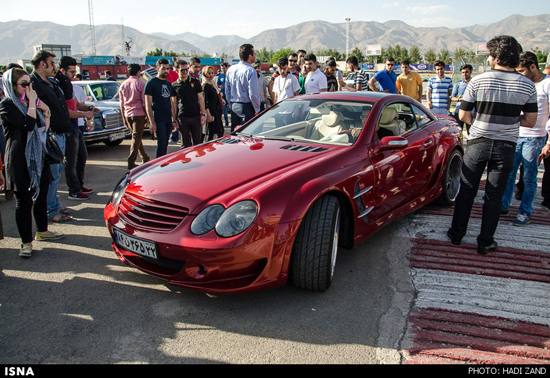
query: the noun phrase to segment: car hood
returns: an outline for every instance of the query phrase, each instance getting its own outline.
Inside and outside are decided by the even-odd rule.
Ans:
[[[115,108],[119,109],[120,108],[120,104],[119,100],[105,100],[101,101],[98,101],[94,102],[94,106],[100,108]]]
[[[342,146],[299,143],[288,141],[251,139],[229,136],[214,142],[204,144],[178,151],[152,161],[147,165],[132,170],[130,176],[131,185],[126,189],[154,200],[177,205],[187,208],[191,214],[196,214],[211,203],[220,203],[227,206],[238,200],[254,198],[255,194],[286,178],[297,177],[300,183],[294,181],[295,186],[303,183],[309,175],[321,173],[307,168],[321,162],[350,147]]]

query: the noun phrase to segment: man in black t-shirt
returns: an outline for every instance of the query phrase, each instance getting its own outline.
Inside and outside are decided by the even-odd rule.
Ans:
[[[187,62],[183,60],[178,60],[175,64],[176,71],[179,76],[178,80],[172,83],[177,99],[177,117],[179,125],[179,130],[181,138],[181,148],[187,147],[201,143],[202,135],[202,126],[206,121],[205,102],[202,87],[200,82],[189,75],[189,67]]]
[[[171,84],[167,79],[170,69],[170,65],[167,59],[162,58],[157,61],[156,67],[158,72],[157,77],[151,79],[146,83],[145,90],[146,111],[150,124],[150,132],[157,135],[157,150],[156,157],[162,156],[166,154],[171,131],[177,127],[176,116],[176,94]]]

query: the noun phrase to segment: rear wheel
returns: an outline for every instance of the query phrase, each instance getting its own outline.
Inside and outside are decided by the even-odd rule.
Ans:
[[[460,188],[461,173],[463,160],[461,151],[455,149],[451,153],[447,162],[443,176],[442,183],[442,193],[438,200],[440,204],[449,206],[454,205],[457,196]]]
[[[337,255],[341,212],[339,203],[337,198],[332,196],[323,196],[308,210],[302,222],[293,247],[291,265],[292,280],[296,286],[306,290],[323,291],[328,289],[332,282]]]

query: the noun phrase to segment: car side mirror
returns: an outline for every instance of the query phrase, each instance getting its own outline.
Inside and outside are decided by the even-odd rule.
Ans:
[[[389,150],[396,150],[403,149],[408,147],[408,140],[402,137],[398,136],[387,136],[382,138],[377,147],[375,152],[379,152]]]

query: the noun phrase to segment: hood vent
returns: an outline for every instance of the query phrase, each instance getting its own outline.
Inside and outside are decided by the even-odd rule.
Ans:
[[[220,139],[216,142],[219,142],[229,144],[233,144],[241,142],[241,140],[239,139],[233,138],[229,137],[231,138],[226,138]]]
[[[309,152],[319,152],[324,151],[329,149],[327,148],[317,146],[316,147],[312,146],[296,145],[286,145],[288,146],[281,147],[281,149],[288,150],[296,151]]]

